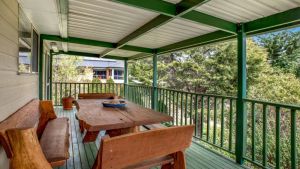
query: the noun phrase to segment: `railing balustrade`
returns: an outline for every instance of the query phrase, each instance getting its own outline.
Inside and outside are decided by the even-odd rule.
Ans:
[[[248,165],[254,165],[263,168],[295,168],[300,167],[300,160],[296,159],[300,156],[300,135],[296,132],[300,125],[300,106],[275,103],[250,99],[244,99],[247,109],[247,142],[246,153],[244,158],[248,163]],[[215,150],[222,150],[222,154],[232,158],[236,157],[235,156],[236,128],[236,97],[187,92],[163,88],[157,88],[158,92],[157,105],[157,111],[167,114],[173,117],[173,121],[168,124],[177,126],[195,124],[195,129],[194,138]],[[75,99],[78,93],[112,92],[122,96],[128,100],[151,109],[153,88],[151,86],[135,85],[91,83],[53,83],[53,98],[55,105],[61,105],[61,97],[74,93]],[[124,96],[124,89],[126,86],[128,93]]]

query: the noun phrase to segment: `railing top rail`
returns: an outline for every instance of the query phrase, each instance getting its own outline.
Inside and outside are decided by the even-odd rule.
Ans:
[[[244,101],[249,102],[257,103],[259,104],[263,104],[271,106],[284,108],[296,110],[300,110],[300,106],[288,104],[279,103],[266,101],[251,99],[244,99]]]

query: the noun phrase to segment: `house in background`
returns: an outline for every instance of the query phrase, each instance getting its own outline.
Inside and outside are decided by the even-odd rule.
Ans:
[[[99,78],[103,84],[104,83],[109,79],[113,79],[115,83],[124,83],[124,61],[120,60],[105,59],[97,58],[84,57],[83,61],[80,64],[79,62],[79,67],[89,67],[93,69],[93,78]]]

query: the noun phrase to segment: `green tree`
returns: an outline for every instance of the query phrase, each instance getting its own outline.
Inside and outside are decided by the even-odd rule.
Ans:
[[[74,56],[63,55],[65,56],[58,55],[60,56],[55,56],[54,58],[53,65],[54,63],[53,70],[53,82],[77,82],[79,79],[78,75],[79,76],[81,71],[78,67],[79,63],[83,61],[82,57]]]
[[[273,67],[281,68],[284,72],[291,73],[295,74],[299,79],[300,77],[300,32],[285,31],[281,31],[281,32],[274,33],[260,36],[258,38],[258,43],[262,46],[267,49],[268,55],[268,60]]]

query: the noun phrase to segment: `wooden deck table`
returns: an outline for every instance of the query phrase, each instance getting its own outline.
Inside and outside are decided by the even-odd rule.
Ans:
[[[101,130],[105,130],[111,137],[119,135],[133,132],[138,131],[139,126],[172,121],[173,119],[172,117],[153,110],[148,108],[145,108],[131,102],[126,101],[127,104],[125,108],[113,108],[103,107],[102,103],[106,99],[79,99],[78,101],[79,109],[76,115],[79,121],[80,128],[81,132],[86,131],[83,141],[84,143],[91,142],[95,141],[98,135]]]

